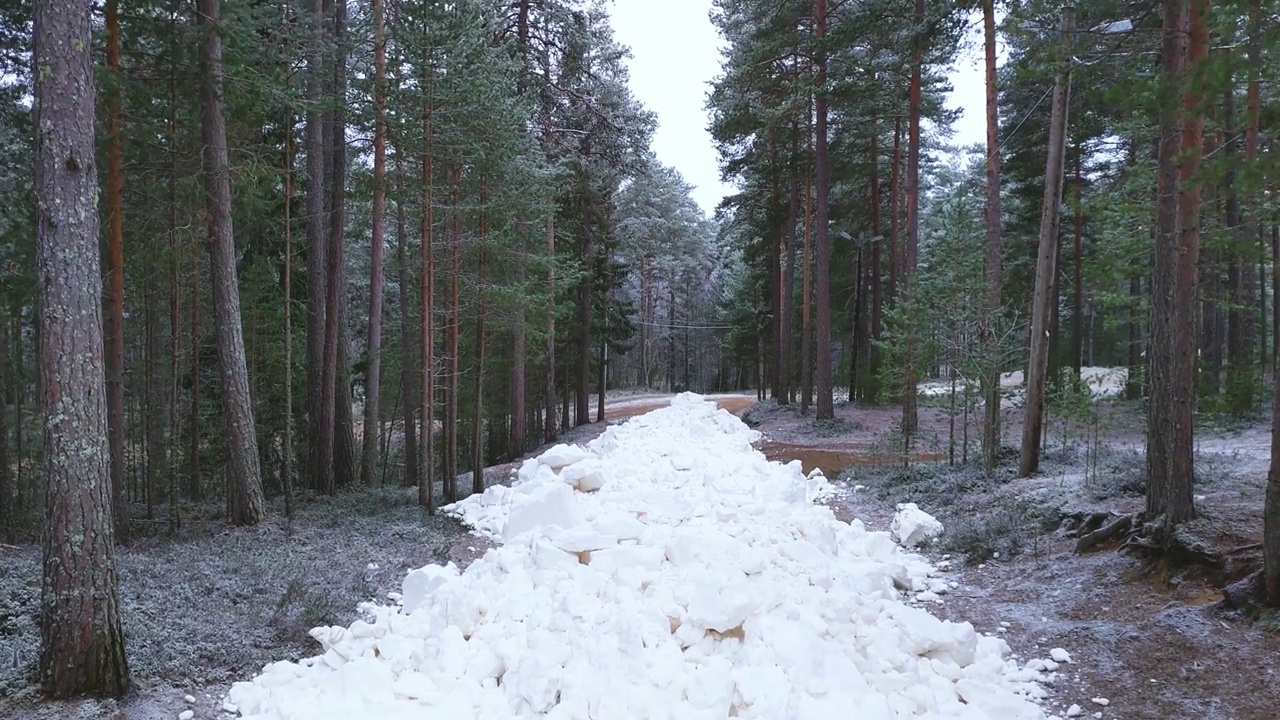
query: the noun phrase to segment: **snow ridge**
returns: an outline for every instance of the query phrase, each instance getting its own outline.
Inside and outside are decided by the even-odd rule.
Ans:
[[[945,622],[906,602],[905,593],[940,593],[948,586],[925,559],[898,547],[887,532],[868,532],[858,520],[845,525],[814,501],[832,490],[825,477],[803,475],[799,463],[774,464],[750,446],[759,435],[712,403],[686,392],[667,407],[614,426],[585,447],[560,445],[523,464],[513,488],[498,486],[446,508],[481,533],[504,542],[467,568],[429,566],[409,574],[398,606],[364,604],[365,621],[311,631],[325,651],[319,657],[268,665],[256,679],[234,684],[223,707],[252,720],[473,719],[548,718],[559,720],[718,720],[731,717],[783,720],[926,718],[1042,720],[1044,664],[1018,667],[1003,640],[977,634],[970,624]]]

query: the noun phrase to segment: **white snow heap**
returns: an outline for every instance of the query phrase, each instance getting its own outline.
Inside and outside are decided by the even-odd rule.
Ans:
[[[897,511],[891,522],[890,531],[904,547],[914,547],[934,538],[943,533],[943,526],[941,522],[922,510],[914,503],[901,503],[896,506]]]
[[[451,568],[423,568],[406,578],[402,606],[362,605],[366,620],[312,631],[324,654],[298,662],[274,662],[252,681],[233,685],[223,707],[253,720],[376,720],[548,718],[552,720],[718,720],[726,718],[821,720],[856,715],[862,720],[910,718],[1028,720],[1046,717],[1034,700],[1043,696],[1044,673],[1006,660],[1009,648],[1002,639],[977,635],[971,625],[943,621],[904,601],[904,593],[946,589],[926,560],[900,549],[885,532],[868,532],[859,520],[845,525],[813,500],[830,488],[820,474],[807,479],[796,464],[769,463],[750,443],[758,436],[735,417],[694,395],[681,394],[667,407],[611,428],[584,448],[561,446],[523,464],[514,488],[496,487],[446,508],[482,533],[506,540],[460,573]]]

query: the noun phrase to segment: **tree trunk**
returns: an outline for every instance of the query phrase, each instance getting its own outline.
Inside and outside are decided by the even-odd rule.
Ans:
[[[401,310],[400,329],[402,432],[404,447],[404,472],[402,480],[403,487],[418,487],[419,472],[417,420],[420,412],[420,396],[418,390],[419,375],[415,361],[418,355],[415,351],[415,343],[410,290],[413,271],[407,251],[408,244],[403,192],[398,192],[396,206],[397,238],[397,260],[399,275],[398,299]],[[397,151],[397,177],[400,177],[399,156]]]
[[[201,453],[202,439],[202,423],[200,398],[202,391],[202,369],[201,356],[203,347],[199,308],[201,298],[198,263],[196,260],[197,268],[191,274],[190,351],[191,355],[190,454],[188,485],[188,496],[193,501],[199,501],[202,497],[201,479],[202,475]]]
[[[984,340],[986,359],[983,375],[984,421],[982,442],[984,463],[988,472],[992,472],[996,466],[1001,442],[1001,405],[1000,382],[1002,367],[1000,363],[1001,349],[998,324],[1002,303],[1003,282],[1002,243],[1002,218],[1000,188],[999,130],[996,41],[994,0],[983,0],[985,77],[986,85],[986,173],[987,189],[985,213],[986,235],[985,271],[987,287],[987,303],[981,330]]]
[[[328,303],[333,315],[326,317],[326,342],[331,342],[332,369],[334,406],[333,457],[334,482],[337,487],[356,483],[358,461],[354,446],[354,417],[350,386],[350,349],[345,253],[345,233],[346,217],[345,188],[348,172],[346,141],[346,101],[347,79],[346,0],[334,0],[333,5],[334,44],[337,50],[333,66],[332,92],[336,104],[331,114],[330,149],[329,262]]]
[[[521,457],[526,450],[528,434],[527,426],[526,349],[526,315],[524,303],[518,303],[512,325],[512,355],[510,407],[511,422],[509,430],[509,457],[513,459]],[[517,229],[516,268],[516,279],[518,291],[522,293],[526,291],[527,274],[525,261],[526,245],[526,234],[529,230],[529,222],[523,219]]]
[[[1204,74],[1209,54],[1209,21],[1210,0],[1191,0],[1186,63],[1184,105],[1179,159],[1178,244],[1173,253],[1175,273],[1172,302],[1171,363],[1169,376],[1171,407],[1161,408],[1169,414],[1171,450],[1167,467],[1163,508],[1167,528],[1195,517],[1193,493],[1195,373],[1197,354],[1197,335],[1195,331],[1201,190],[1199,177],[1204,127],[1203,96],[1196,90],[1206,83]],[[1245,263],[1252,269],[1252,261]]]
[[[1261,17],[1260,0],[1252,0],[1249,5],[1249,22],[1247,44],[1248,83],[1246,97],[1246,123],[1244,157],[1244,165],[1248,172],[1253,172],[1258,160],[1260,144],[1260,120],[1261,32]],[[1259,213],[1262,194],[1256,190],[1256,184],[1252,183],[1246,190],[1243,241],[1243,260],[1252,259],[1249,263],[1251,270],[1249,280],[1257,280],[1247,284],[1244,290],[1252,292],[1254,284],[1260,284],[1265,287],[1265,268],[1260,267],[1256,275],[1252,273],[1253,261],[1261,265],[1266,254],[1260,250],[1262,246],[1261,223]],[[1264,368],[1267,360],[1266,345],[1267,326],[1266,319],[1266,292],[1258,292],[1261,309],[1257,324],[1261,350],[1260,363]]]
[[[286,518],[293,518],[292,492],[294,469],[293,398],[293,317],[292,277],[293,259],[292,210],[294,195],[294,173],[293,138],[294,116],[291,109],[285,120],[284,159],[284,232],[283,275],[284,314],[283,323],[284,345],[284,433],[281,476]]]
[[[1075,148],[1075,168],[1073,188],[1074,192],[1073,205],[1073,279],[1072,332],[1071,361],[1077,380],[1080,380],[1084,358],[1084,326],[1083,321],[1084,307],[1083,284],[1083,236],[1084,224],[1083,201],[1082,150],[1078,141]]]
[[[589,392],[592,349],[591,332],[592,308],[592,282],[594,275],[594,259],[595,249],[592,218],[594,210],[589,192],[584,190],[582,213],[583,231],[583,248],[582,255],[583,277],[580,281],[577,289],[578,295],[578,353],[577,394],[573,425],[577,426],[589,423]],[[583,156],[585,160],[591,157],[591,146],[589,138],[584,141]]]
[[[1074,18],[1074,8],[1064,8],[1062,21],[1063,51],[1062,65],[1057,77],[1052,103],[1050,132],[1033,306],[1033,314],[1030,331],[1030,353],[1026,382],[1026,404],[1018,476],[1025,477],[1037,471],[1039,467],[1045,397],[1051,342],[1051,324],[1055,305],[1058,250],[1058,219],[1062,198],[1063,171],[1070,86],[1071,42]]]
[[[549,200],[545,224],[548,265],[548,313],[546,343],[545,403],[546,407],[543,437],[545,443],[554,442],[557,436],[556,417],[556,380],[555,345],[555,308],[557,301],[555,270],[556,255],[555,250],[555,227],[554,223],[555,203]]]
[[[361,484],[374,487],[380,485],[380,479],[376,471],[381,425],[380,401],[381,394],[382,323],[384,275],[384,233],[386,210],[386,176],[385,167],[386,145],[386,47],[384,11],[384,0],[373,0],[374,49],[375,59],[374,96],[375,108],[372,223],[371,234],[370,297],[367,345],[367,360],[361,467]]]
[[[904,239],[902,281],[904,288],[904,300],[908,309],[914,308],[915,282],[919,237],[920,139],[922,104],[922,76],[925,11],[924,0],[916,0],[915,6],[916,36],[913,42],[912,76],[909,92],[908,162],[906,184],[906,235]],[[903,384],[903,405],[902,428],[904,451],[908,453],[918,425],[918,398],[915,365],[915,335],[920,329],[913,326],[914,320],[908,319],[908,326],[904,328],[905,360]]]
[[[901,223],[901,118],[895,116],[893,143],[891,153],[891,161],[889,211],[890,216],[889,259],[890,269],[888,287],[888,299],[891,306],[897,302],[897,288],[900,270],[901,239],[900,235]]]
[[[229,520],[237,525],[255,525],[265,517],[265,511],[256,428],[254,423],[243,337],[231,210],[231,183],[222,95],[223,76],[221,40],[217,30],[220,12],[220,0],[199,0],[197,17],[205,33],[201,46],[203,78],[201,97],[202,135],[204,146],[204,168],[208,200],[208,227],[218,350],[223,397],[228,458]]]
[[[1271,463],[1266,486],[1264,508],[1264,598],[1267,605],[1274,608],[1280,607],[1280,362],[1273,369],[1273,399],[1271,453]]]
[[[795,172],[794,163],[799,157],[798,128],[793,126],[792,157],[791,170],[788,174],[790,188],[788,204],[787,227],[783,237],[783,250],[780,295],[780,315],[779,390],[775,395],[780,404],[789,404],[792,396],[792,364],[794,300],[795,253],[800,194],[799,179]]]
[[[121,137],[122,128],[120,86],[119,15],[117,0],[107,0],[105,8],[106,40],[106,60],[109,73],[116,79],[107,99],[107,175],[105,185],[108,227],[106,256],[107,264],[106,362],[108,439],[110,448],[111,508],[117,530],[116,538],[124,541],[128,531],[128,518],[125,504],[124,391],[124,342],[123,319],[124,297],[123,211],[123,155]]]
[[[476,359],[474,379],[474,405],[472,445],[472,493],[477,494],[483,493],[485,489],[485,462],[483,440],[484,414],[485,352],[485,337],[486,329],[484,300],[482,296],[477,298],[476,335]],[[487,258],[484,243],[488,242],[487,195],[486,189],[482,187],[480,196],[481,216],[479,222],[478,241],[481,245],[477,266],[477,294],[483,293],[487,277]]]
[[[769,310],[772,321],[772,336],[770,360],[769,389],[775,401],[780,402],[782,384],[783,325],[782,310],[782,252],[783,236],[780,232],[777,242],[769,242],[768,273]],[[782,173],[778,164],[777,142],[776,135],[771,134],[769,140],[769,153],[768,168],[770,190],[769,207],[778,207],[780,200],[779,178]]]
[[[1241,199],[1238,185],[1240,172],[1239,140],[1236,128],[1235,92],[1233,86],[1223,93],[1224,150],[1226,167],[1224,182],[1226,230],[1230,241],[1228,255],[1228,285],[1230,305],[1227,315],[1227,405],[1230,412],[1239,415],[1249,412],[1255,404],[1255,387],[1257,380],[1253,372],[1255,329],[1253,310],[1256,280],[1254,269],[1254,245],[1257,236],[1251,237],[1241,220]]]
[[[328,269],[327,162],[327,124],[319,107],[326,83],[324,54],[325,34],[325,14],[322,0],[314,0],[312,8],[314,16],[307,61],[308,77],[306,92],[308,112],[306,120],[307,192],[305,204],[307,231],[306,273],[307,277],[306,360],[306,403],[308,463],[306,470],[315,491],[324,492],[333,485],[332,448],[333,406],[330,394],[326,392],[325,369],[325,340]]]
[[[121,696],[129,689],[115,562],[105,382],[94,135],[94,89],[90,5],[69,0],[40,0],[34,6],[34,102],[35,137],[36,257],[42,409],[44,420],[45,511],[39,676],[44,691],[55,699],[83,695]]]
[[[800,375],[801,390],[800,411],[802,415],[807,414],[812,401],[812,328],[811,324],[812,304],[812,287],[811,240],[813,236],[813,224],[812,220],[813,208],[813,169],[811,165],[806,168],[804,234],[801,257],[802,269],[802,315]],[[814,151],[813,134],[808,126],[805,131],[808,138],[808,155],[812,158]]]
[[[879,152],[879,118],[873,115],[870,142],[870,227],[872,235],[870,250],[870,331],[871,339],[869,361],[864,384],[860,397],[864,402],[878,402],[878,377],[880,370],[880,350],[876,343],[883,338],[883,279],[882,256],[884,244],[882,239]]]
[[[11,500],[12,494],[12,485],[8,447],[9,438],[8,431],[8,420],[11,385],[6,380],[12,377],[9,365],[9,354],[10,350],[9,333],[10,324],[6,318],[0,324],[0,377],[6,381],[0,381],[0,538],[12,545],[16,540],[16,513],[13,512]]]
[[[1163,516],[1167,512],[1171,469],[1176,445],[1173,438],[1175,344],[1173,323],[1177,273],[1176,253],[1179,245],[1179,183],[1180,123],[1184,120],[1177,103],[1182,94],[1182,75],[1187,47],[1184,31],[1187,18],[1187,0],[1163,0],[1162,81],[1168,96],[1160,109],[1157,189],[1158,209],[1151,286],[1151,314],[1149,348],[1146,513],[1152,517]]]
[[[420,296],[420,341],[421,345],[419,389],[421,393],[420,406],[422,415],[419,444],[421,469],[418,474],[418,502],[433,515],[435,511],[433,477],[435,460],[434,433],[435,388],[434,383],[434,315],[433,300],[434,292],[433,181],[433,112],[430,76],[424,83],[428,88],[423,107],[424,140],[421,171],[422,199],[420,262],[422,277]]]
[[[460,377],[459,339],[461,322],[460,312],[459,283],[461,240],[460,214],[461,198],[461,168],[455,164],[451,171],[451,228],[448,236],[449,248],[449,296],[446,325],[446,365],[445,374],[447,379],[445,416],[443,432],[445,444],[443,462],[443,493],[447,502],[456,502],[458,498],[457,477],[459,473],[458,449],[460,416],[459,411]]]
[[[815,254],[817,335],[816,340],[816,420],[830,419],[834,417],[832,363],[831,292],[831,245],[829,215],[830,175],[828,148],[828,112],[825,86],[826,80],[826,53],[822,46],[825,41],[826,23],[826,0],[815,0],[815,32],[819,46],[815,98],[815,147],[816,203]]]
[[[1212,246],[1204,248],[1200,256],[1200,276],[1202,283],[1201,325],[1200,348],[1203,371],[1200,375],[1200,392],[1207,396],[1215,396],[1221,391],[1222,356],[1222,310],[1219,304],[1223,295],[1221,272],[1221,254]],[[1218,207],[1218,182],[1206,182],[1203,186],[1202,196],[1204,205],[1211,209]],[[1216,132],[1205,133],[1203,157],[1215,157],[1218,149]]]

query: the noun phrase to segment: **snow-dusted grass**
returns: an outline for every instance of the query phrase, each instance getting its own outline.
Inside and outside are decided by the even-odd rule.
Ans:
[[[446,560],[462,532],[456,520],[444,517],[430,518],[417,506],[414,492],[390,489],[343,493],[298,504],[298,515],[287,527],[275,507],[270,521],[260,528],[232,529],[220,523],[187,519],[180,537],[141,538],[117,550],[121,601],[130,669],[143,686],[158,682],[193,691],[253,672],[280,657],[300,658],[312,651],[312,643],[305,633],[314,625],[352,622],[357,616],[357,605],[398,588],[405,572],[426,563]],[[28,717],[23,712],[7,716],[3,698],[23,692],[37,657],[41,554],[35,545],[0,550],[0,717]]]
[[[253,719],[529,718],[626,720],[633,718],[813,720],[829,718],[957,718],[1019,720],[1046,716],[1034,701],[1057,664],[1036,660],[1021,668],[1006,657],[1010,648],[999,638],[977,635],[970,625],[940,621],[917,604],[934,600],[950,586],[925,559],[895,546],[888,533],[841,522],[815,500],[832,489],[820,475],[805,478],[797,464],[770,463],[750,445],[758,436],[733,416],[696,396],[682,394],[669,407],[612,427],[585,447],[559,446],[524,464],[514,487],[495,487],[450,508],[482,534],[506,541],[460,573],[452,566],[423,568],[406,578],[400,605],[365,604],[363,619],[346,627],[335,625],[312,630],[324,653],[300,662],[275,662],[252,680],[233,685],[225,707]]]

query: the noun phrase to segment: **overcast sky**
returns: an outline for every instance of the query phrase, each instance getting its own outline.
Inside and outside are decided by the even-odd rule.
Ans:
[[[694,197],[709,215],[731,189],[720,181],[715,147],[707,130],[708,118],[704,105],[709,84],[720,71],[719,36],[708,17],[712,0],[612,0],[610,7],[616,39],[631,48],[634,57],[629,62],[632,90],[642,103],[657,114],[659,123],[652,147],[660,161],[678,169],[688,182],[696,186]],[[965,54],[958,62],[951,80],[955,89],[948,104],[952,107],[964,107],[964,116],[955,124],[953,142],[965,145],[984,141],[983,105],[984,99],[980,49],[980,28],[975,28]]]

